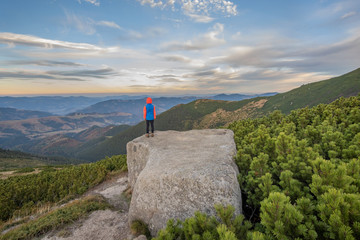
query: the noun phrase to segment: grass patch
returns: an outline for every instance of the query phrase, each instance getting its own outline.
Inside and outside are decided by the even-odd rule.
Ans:
[[[28,173],[36,171],[34,170],[36,169],[29,167],[25,167],[27,168],[23,168],[16,171],[13,173]]]
[[[149,240],[151,237],[151,235],[147,225],[142,221],[140,220],[136,220],[132,222],[130,227],[131,229],[132,234],[136,236],[145,235]]]
[[[90,212],[98,210],[103,210],[110,207],[103,197],[97,196],[91,196],[80,200],[74,201],[66,206],[55,210],[48,213],[34,220],[28,222],[8,232],[0,237],[1,240],[31,239],[42,235],[61,226],[71,223],[89,214]]]
[[[28,221],[29,219],[28,215],[27,217],[22,218],[18,220],[10,220],[4,223],[1,223],[0,226],[0,233],[1,233],[6,230],[18,225],[22,224]]]

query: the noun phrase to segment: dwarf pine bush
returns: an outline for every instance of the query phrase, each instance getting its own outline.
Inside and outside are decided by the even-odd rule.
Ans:
[[[360,239],[360,95],[356,97],[341,98],[330,104],[321,104],[312,108],[305,108],[292,111],[288,116],[284,115],[279,111],[275,111],[266,117],[244,120],[232,123],[229,128],[234,131],[234,139],[238,150],[235,160],[239,168],[238,178],[242,192],[243,202],[243,215],[233,216],[232,207],[221,208],[216,206],[217,215],[220,220],[198,213],[193,217],[182,222],[169,221],[167,228],[161,231],[156,239],[247,239],[251,240],[278,239]]]

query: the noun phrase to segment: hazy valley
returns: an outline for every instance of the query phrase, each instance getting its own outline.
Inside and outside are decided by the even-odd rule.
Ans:
[[[118,134],[130,125],[135,125],[142,121],[142,109],[146,100],[141,96],[136,97],[124,96],[117,96],[121,99],[107,99],[112,97],[100,98],[78,97],[39,97],[17,98],[4,97],[0,99],[0,103],[8,108],[0,108],[0,147],[7,149],[15,149],[42,155],[81,158],[82,161],[93,161],[93,158],[89,159],[86,158],[87,152],[102,142]],[[186,104],[201,97],[161,97],[153,99],[158,115],[179,104]],[[233,94],[228,95],[224,94],[211,96],[207,98],[222,99],[239,100],[252,98],[258,96],[270,96],[276,93],[264,93],[266,94],[253,95]],[[63,116],[57,116],[53,114],[65,111],[67,114]],[[33,110],[21,110],[7,107],[13,107],[15,106]],[[50,111],[51,113],[37,111],[36,109]],[[72,110],[80,107],[85,107],[74,112]],[[88,134],[86,138],[77,137]],[[100,101],[93,104],[85,106],[95,101]]]

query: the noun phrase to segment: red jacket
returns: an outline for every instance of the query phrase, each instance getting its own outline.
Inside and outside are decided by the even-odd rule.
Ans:
[[[156,106],[152,105],[152,99],[149,97],[146,102],[147,102],[147,103],[146,107],[145,105],[143,111],[144,115],[144,119],[147,120],[152,120],[156,119],[156,112],[155,107]]]

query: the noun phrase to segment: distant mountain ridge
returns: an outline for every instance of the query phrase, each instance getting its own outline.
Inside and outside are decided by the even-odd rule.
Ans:
[[[144,99],[148,96],[140,95],[135,96],[123,95],[118,95],[116,96],[93,97],[77,96],[45,96],[23,97],[9,97],[11,96],[0,97],[0,107],[5,108],[10,108],[33,111],[47,112],[56,115],[66,115],[71,113],[80,112],[93,113],[93,110],[89,111],[81,111],[95,104],[106,101],[111,100],[129,101],[133,100],[137,101],[138,100]],[[259,96],[255,94],[251,95],[238,94],[231,94],[225,96],[234,100],[242,100],[243,98],[239,99],[239,95],[243,96],[245,98],[250,98]],[[187,97],[182,97],[176,96],[167,98],[180,98],[184,99],[189,98],[193,98],[192,100],[205,97],[197,97],[193,96]],[[118,108],[113,110],[106,112],[121,112]],[[205,98],[215,97],[218,95],[210,95]],[[166,110],[173,106],[164,107]],[[231,100],[229,99],[222,99],[225,100]],[[153,98],[159,98],[158,96]]]
[[[65,115],[87,107],[94,104],[99,102],[104,101],[111,99],[119,99],[117,98],[126,99],[134,99],[134,96],[121,95],[123,96],[90,97],[78,96],[71,96],[67,97],[59,96],[47,96],[25,97],[0,97],[0,106],[3,107],[19,109],[35,111],[39,111],[48,112],[57,115]],[[140,98],[141,96],[136,96],[135,98]]]
[[[21,120],[35,118],[39,118],[52,116],[53,114],[47,112],[37,111],[26,110],[22,110],[11,108],[6,108],[0,107],[0,121],[17,120]]]
[[[146,102],[146,98],[141,98],[139,99],[132,99],[128,100],[118,99],[113,99],[97,103],[81,110],[80,110],[75,113],[103,113],[124,112],[133,114],[140,117],[140,120],[142,120],[142,111],[143,107]],[[179,104],[185,104],[193,101],[199,99],[212,99],[216,100],[237,101],[262,96],[271,96],[277,93],[265,93],[263,94],[255,94],[251,95],[241,94],[220,94],[212,96],[204,97],[188,96],[190,97],[156,97],[152,98],[153,103],[156,107],[156,112],[159,114]],[[69,115],[75,114],[74,112]]]
[[[76,112],[77,113],[104,113],[123,112],[130,113],[134,115],[139,117],[141,122],[143,108],[146,103],[146,97],[141,99],[127,100],[118,99],[114,99],[101,102],[95,104],[83,109]],[[198,98],[194,97],[161,97],[159,98],[153,98],[153,104],[156,105],[156,110],[158,114],[165,111],[178,104],[183,103],[188,103]]]

